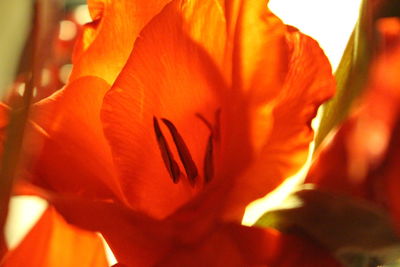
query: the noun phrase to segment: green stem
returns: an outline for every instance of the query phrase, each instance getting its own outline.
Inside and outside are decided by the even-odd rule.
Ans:
[[[9,122],[6,130],[2,156],[0,160],[0,229],[4,229],[7,217],[9,206],[9,201],[13,188],[14,181],[16,177],[22,149],[25,130],[28,119],[29,111],[32,101],[33,91],[38,79],[40,72],[40,68],[38,68],[38,53],[40,30],[39,21],[38,2],[36,2],[32,30],[33,32],[32,37],[33,47],[31,55],[31,66],[30,64],[31,74],[27,79],[25,90],[22,99],[22,103],[11,103],[9,115]],[[0,260],[6,251],[4,236],[2,231],[0,235]]]
[[[337,89],[336,96],[324,106],[324,112],[322,117],[320,126],[317,133],[315,142],[317,148],[332,129],[341,123],[347,116],[350,111],[355,99],[362,93],[367,81],[369,67],[373,52],[373,19],[371,7],[368,0],[364,0],[361,5],[360,13],[360,17],[350,38],[338,68],[335,74],[337,82]]]

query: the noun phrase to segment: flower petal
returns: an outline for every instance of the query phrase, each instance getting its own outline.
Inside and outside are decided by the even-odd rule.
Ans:
[[[81,37],[78,41],[77,47],[74,54],[74,67],[70,79],[72,81],[79,77],[89,75],[101,77],[109,83],[112,84],[126,62],[133,47],[134,42],[141,30],[153,16],[155,16],[169,0],[134,1],[130,0],[121,0],[117,1],[103,0],[93,0],[88,2],[92,17],[95,21],[85,26]]]
[[[28,143],[25,150],[29,153],[33,153],[36,158],[30,165],[32,166],[33,182],[38,185],[60,192],[76,193],[99,198],[110,198],[113,194],[120,195],[110,149],[103,133],[100,118],[100,109],[103,97],[109,86],[103,80],[93,77],[86,77],[76,80],[60,91],[35,105],[32,112],[32,119],[34,127],[31,127],[30,135],[26,139]]]
[[[259,150],[265,140],[265,135],[270,129],[271,123],[269,119],[261,118],[255,118],[255,111],[260,112],[264,111],[263,106],[278,94],[282,86],[288,68],[288,51],[285,41],[286,28],[282,22],[266,8],[266,1],[225,1],[228,29],[227,57],[232,61],[226,64],[225,68],[230,68],[231,74],[231,89],[223,100],[221,116],[223,165],[230,170],[222,170],[222,176],[230,176],[229,173],[236,173],[242,169],[246,168],[246,164],[251,160],[253,150]],[[260,134],[263,138],[258,138]]]
[[[245,206],[251,201],[264,195],[272,190],[286,178],[295,173],[305,162],[309,149],[309,145],[313,138],[313,131],[311,127],[311,120],[315,117],[318,107],[334,93],[335,84],[329,62],[315,40],[304,35],[292,27],[287,28],[286,41],[289,48],[289,58],[288,69],[283,86],[275,97],[253,109],[250,117],[254,125],[269,124],[263,134],[258,133],[252,137],[261,139],[252,142],[259,144],[259,153],[256,149],[251,165],[245,172],[235,180],[235,184],[227,202],[226,216],[230,217],[229,213],[240,219]]]
[[[52,207],[43,214],[41,218],[25,238],[20,245],[13,250],[9,251],[3,261],[2,266],[7,267],[27,266],[34,267],[50,267],[54,266],[65,267],[75,266],[88,267],[107,267],[108,263],[106,257],[104,247],[100,238],[97,234],[84,231],[70,225],[66,224],[64,220],[57,214]]]
[[[285,25],[273,14],[267,9],[267,1],[253,0],[255,1],[237,1],[239,4],[235,30],[233,39],[234,45],[232,59],[233,63],[232,68],[232,87],[243,91],[248,92],[253,101],[262,102],[267,98],[276,95],[283,83],[287,69],[287,48],[285,45]]]
[[[323,267],[323,266],[340,267],[339,263],[323,249],[305,240],[292,236],[284,235],[272,229],[264,229],[253,227],[246,227],[236,224],[222,224],[204,239],[196,244],[187,245],[181,244],[172,249],[163,260],[159,261],[156,266],[191,266],[195,267],[199,266],[269,266],[290,267],[295,266],[304,267],[308,266]]]
[[[282,234],[272,229],[264,229],[253,227],[245,227],[238,224],[218,224],[205,235],[197,239],[186,238],[191,235],[192,227],[178,227],[168,221],[156,221],[141,214],[127,209],[115,204],[61,196],[53,196],[48,198],[66,218],[70,222],[92,231],[100,231],[107,241],[119,262],[124,266],[248,266],[264,264],[271,266],[292,267],[296,262],[297,266],[340,266],[325,250],[306,240],[293,236]]]
[[[228,233],[235,242],[239,249],[242,253],[247,262],[260,262],[272,266],[286,267],[297,266],[301,267],[311,266],[320,267],[324,266],[337,267],[341,266],[327,250],[312,241],[305,238],[292,235],[283,234],[273,229],[267,228],[247,227],[234,224],[227,224],[224,231]]]
[[[126,196],[132,205],[157,217],[165,217],[182,204],[198,190],[203,182],[201,169],[206,151],[208,138],[211,133],[206,123],[199,118],[198,114],[210,122],[214,122],[214,118],[218,108],[218,96],[226,87],[219,72],[218,62],[222,60],[223,43],[213,36],[220,36],[223,40],[224,18],[217,1],[175,1],[171,3],[156,17],[150,22],[142,32],[123,71],[105,98],[102,113],[105,133],[110,143],[121,178],[121,183]],[[187,158],[189,154],[200,173],[193,190],[187,178],[181,179],[181,183],[173,184],[178,178],[170,179],[169,167],[163,163],[173,162],[170,153],[165,153],[166,147],[163,140],[160,148],[156,137],[156,133],[166,139],[183,176],[195,176],[194,167],[190,160],[183,160],[182,157]],[[153,122],[160,120],[160,132]],[[169,155],[164,162],[162,155]],[[199,18],[214,18],[209,20]],[[201,44],[196,41],[201,40]]]
[[[86,230],[99,232],[103,235],[118,261],[129,266],[152,266],[161,256],[167,253],[173,241],[170,237],[170,228],[166,225],[162,225],[160,222],[116,204],[98,201],[91,201],[86,199],[73,197],[66,197],[59,195],[48,196],[45,197],[52,203],[68,222],[77,225]]]

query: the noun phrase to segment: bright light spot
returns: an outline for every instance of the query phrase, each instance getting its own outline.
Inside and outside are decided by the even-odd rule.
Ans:
[[[25,83],[22,83],[18,85],[16,90],[19,95],[21,96],[23,95],[25,91],[26,85]]]
[[[105,248],[106,255],[109,265],[110,266],[114,265],[118,263],[111,249],[106,241],[103,236],[99,233],[98,234],[101,238],[103,242],[103,244]]]
[[[77,33],[77,27],[72,21],[64,20],[60,22],[59,39],[64,41],[68,41],[73,40]]]
[[[45,68],[42,70],[41,81],[41,86],[46,86],[50,83],[51,79],[51,71],[49,69]]]
[[[352,31],[357,20],[361,0],[298,0],[271,0],[269,4],[270,9],[282,19],[287,24],[293,25],[301,30],[301,31],[317,40],[329,59],[334,70],[338,65]]]
[[[17,94],[21,96],[25,93],[26,85],[25,83],[21,83],[17,85],[16,90]],[[33,90],[32,95],[33,93],[33,97],[36,97],[38,92],[37,87],[34,87]]]
[[[373,160],[371,161],[376,161],[382,157],[386,150],[389,143],[391,133],[389,128],[387,124],[382,121],[376,120],[370,123],[368,128],[364,128],[364,131],[367,131],[367,135],[369,139],[364,143],[366,147],[367,153]]]
[[[65,84],[67,83],[72,70],[72,64],[66,64],[62,66],[59,71],[59,78],[61,82]]]
[[[10,199],[9,212],[5,227],[5,236],[8,247],[11,249],[15,248],[22,240],[39,219],[47,207],[48,205],[46,201],[38,197],[32,196],[15,196]]]
[[[74,12],[74,17],[77,22],[82,25],[88,23],[92,21],[89,10],[87,5],[81,5],[77,7]]]

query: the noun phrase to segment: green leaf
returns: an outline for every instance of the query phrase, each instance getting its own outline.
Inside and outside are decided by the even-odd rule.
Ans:
[[[304,236],[313,240],[325,247],[337,256],[346,266],[355,267],[373,266],[372,263],[381,264],[394,262],[400,254],[400,239],[395,233],[390,218],[384,211],[370,203],[359,199],[354,199],[344,196],[312,189],[303,189],[290,196],[283,204],[283,208],[267,212],[256,222],[255,226],[267,227],[271,227],[286,233],[294,234]]]
[[[12,1],[0,1],[0,41],[0,58],[2,59],[0,62],[0,99],[5,96],[15,77],[24,45],[27,40],[32,17],[33,5],[34,1],[16,0]]]
[[[338,68],[335,73],[335,77],[337,82],[337,91],[335,97],[325,104],[320,126],[316,135],[315,144],[317,148],[332,129],[341,123],[347,116],[351,108],[353,103],[362,92],[365,87],[367,81],[369,65],[373,54],[374,35],[373,32],[373,19],[370,1],[363,1],[360,12],[360,17],[350,38]]]

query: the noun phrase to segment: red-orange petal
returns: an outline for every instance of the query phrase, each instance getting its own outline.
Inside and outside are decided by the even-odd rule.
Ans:
[[[95,201],[73,197],[65,197],[58,195],[51,196],[46,195],[50,202],[54,204],[57,209],[64,217],[68,222],[90,231],[100,232],[106,240],[118,261],[128,266],[151,266],[163,255],[167,253],[173,243],[173,239],[170,238],[171,234],[171,228],[159,222],[140,213],[135,212],[117,204]]]
[[[102,202],[88,201],[83,199],[55,196],[48,198],[65,217],[67,221],[76,224],[85,229],[101,232],[109,244],[117,259],[122,265],[131,267],[140,266],[258,266],[262,265],[282,267],[301,266],[323,266],[336,267],[340,266],[327,251],[307,240],[293,236],[286,235],[271,229],[264,229],[253,227],[245,227],[238,224],[215,224],[205,235],[192,238],[192,227],[182,227],[168,221],[156,221],[143,215],[114,204]]]
[[[90,231],[101,232],[107,241],[119,262],[124,266],[213,266],[257,266],[264,265],[269,266],[292,267],[296,262],[297,266],[340,266],[325,250],[312,242],[298,237],[283,234],[273,229],[265,229],[254,227],[247,227],[232,223],[215,223],[204,235],[193,237],[191,221],[181,225],[170,220],[158,221],[116,204],[59,195],[53,195],[48,192],[38,192],[44,197],[50,201],[65,218],[68,222]]]
[[[273,229],[264,229],[252,227],[246,227],[235,224],[221,224],[212,232],[199,242],[194,244],[177,244],[168,254],[164,259],[160,260],[156,266],[191,266],[195,267],[206,266],[230,266],[234,267],[247,266],[261,266],[290,267],[294,266],[305,267],[311,266],[316,267],[339,267],[341,266],[328,252],[309,241],[299,238],[282,234]]]
[[[309,145],[313,138],[313,131],[311,127],[311,120],[316,116],[317,108],[333,94],[335,89],[335,82],[331,72],[331,68],[328,60],[318,45],[316,41],[298,31],[292,27],[288,27],[286,35],[286,42],[289,53],[288,70],[282,88],[266,102],[256,103],[249,107],[249,117],[255,129],[264,129],[263,133],[255,131],[247,138],[251,140],[250,144],[254,144],[252,160],[245,172],[236,178],[234,187],[228,198],[226,216],[240,218],[245,206],[251,201],[264,195],[272,190],[286,178],[295,173],[304,164],[308,154]]]
[[[272,122],[267,118],[256,118],[256,113],[262,113],[262,107],[279,93],[283,83],[288,65],[288,55],[285,40],[286,26],[266,8],[266,1],[225,1],[227,22],[228,39],[226,55],[229,60],[224,68],[230,69],[230,89],[224,97],[221,110],[222,144],[222,175],[227,175],[238,172],[242,168],[246,168],[246,164],[251,160],[253,150],[259,150]]]
[[[107,267],[108,265],[103,244],[100,238],[97,234],[82,230],[68,224],[57,214],[53,208],[49,208],[20,244],[14,249],[8,252],[1,265],[4,267],[18,267],[22,266],[37,267],[69,267],[73,266],[88,267]]]
[[[109,88],[108,84],[96,77],[84,77],[76,80],[57,93],[34,105],[31,118],[33,122],[26,142],[25,151],[30,162],[29,166],[32,174],[33,182],[38,185],[60,192],[74,193],[99,198],[109,198],[115,195],[120,197],[111,151],[104,136],[100,119],[100,110],[104,94]],[[33,160],[28,156],[33,156]]]
[[[112,84],[125,64],[133,47],[135,41],[139,33],[152,17],[156,15],[169,0],[150,0],[152,1],[128,0],[111,1],[109,0],[93,0],[88,2],[92,18],[96,21],[84,27],[82,35],[77,44],[74,55],[74,65],[70,79],[71,81],[83,76],[88,75],[100,77],[110,84]]]
[[[251,0],[247,1],[237,1],[239,3],[233,39],[232,64],[232,87],[247,93],[252,102],[261,103],[265,102],[270,97],[274,97],[279,91],[283,83],[287,69],[288,59],[287,48],[285,45],[285,39],[286,27],[267,7],[267,1]]]
[[[223,43],[212,34],[222,34],[224,27],[223,16],[216,1],[173,1],[145,27],[136,43],[129,60],[114,85],[105,98],[102,113],[105,133],[111,145],[125,195],[132,205],[157,217],[165,217],[192,196],[202,186],[201,172],[197,180],[197,185],[193,190],[185,177],[179,184],[174,184],[163,161],[157,141],[153,124],[153,117],[160,119],[164,118],[173,123],[184,141],[197,168],[201,170],[210,132],[207,125],[197,116],[197,112],[213,123],[218,106],[218,96],[226,87],[220,74],[218,64],[222,59]],[[172,132],[162,123],[161,129],[179,165],[181,172],[184,173],[186,163],[182,163],[175,148],[182,147],[182,142],[176,145],[171,136]],[[203,20],[204,16],[212,19]]]

